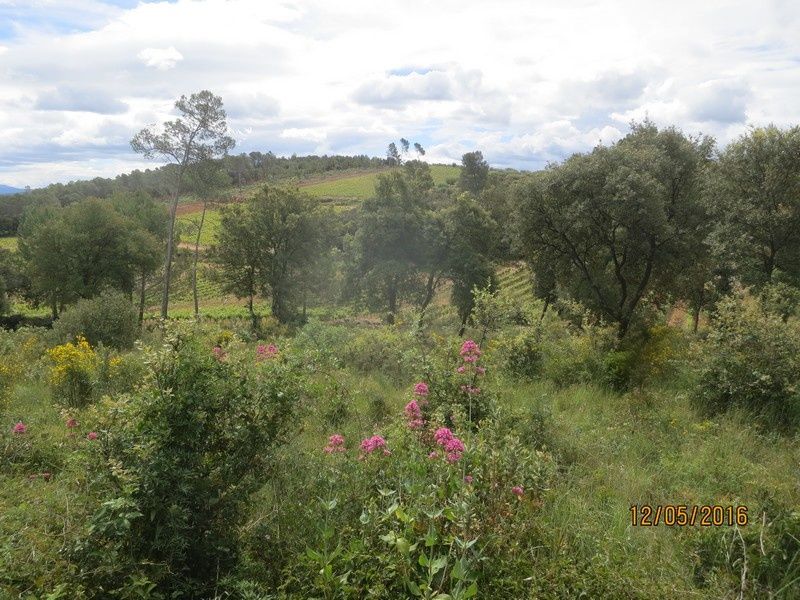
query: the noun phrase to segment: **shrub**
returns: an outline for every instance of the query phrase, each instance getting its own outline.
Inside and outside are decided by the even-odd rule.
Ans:
[[[279,360],[257,362],[255,352],[245,358],[217,351],[189,336],[176,333],[166,335],[164,349],[151,355],[149,379],[133,394],[114,401],[107,397],[98,409],[103,421],[97,458],[116,495],[108,499],[95,514],[87,537],[75,551],[87,590],[113,590],[124,575],[146,578],[158,593],[207,598],[214,581],[229,572],[237,560],[238,529],[248,496],[266,480],[274,448],[282,442],[291,424],[290,416],[299,397],[299,382]]]
[[[702,405],[713,410],[723,410],[733,406],[744,407],[782,427],[790,427],[800,425],[800,330],[796,322],[784,323],[781,317],[766,311],[757,300],[738,297],[720,300],[707,339],[701,344],[696,369],[697,378],[696,397]]]
[[[95,386],[97,382],[99,361],[96,353],[85,338],[80,337],[73,343],[66,343],[47,350],[46,354],[53,364],[50,370],[49,381],[52,388],[54,397],[71,407],[80,407],[86,405],[92,398]]]
[[[65,342],[79,336],[86,338],[94,347],[100,344],[119,349],[123,349],[132,347],[138,333],[138,313],[133,304],[121,292],[109,291],[93,299],[83,299],[67,309],[53,325],[53,334],[58,342]]]

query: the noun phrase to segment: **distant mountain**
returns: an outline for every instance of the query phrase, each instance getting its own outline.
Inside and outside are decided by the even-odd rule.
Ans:
[[[0,195],[9,195],[14,194],[21,193],[25,191],[24,189],[17,188],[1,184],[0,185]]]

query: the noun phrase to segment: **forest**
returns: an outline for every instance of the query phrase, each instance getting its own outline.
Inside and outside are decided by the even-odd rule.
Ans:
[[[389,139],[386,156],[277,156],[271,152],[237,153],[221,97],[204,90],[176,101],[176,119],[132,135],[131,149],[154,163],[154,169],[46,187],[0,198],[0,542],[0,598],[62,599],[517,598],[800,599],[800,127],[756,126],[727,144],[647,120],[633,121],[623,137],[536,170],[492,169],[480,149],[464,153],[460,164],[430,164],[421,142]]]

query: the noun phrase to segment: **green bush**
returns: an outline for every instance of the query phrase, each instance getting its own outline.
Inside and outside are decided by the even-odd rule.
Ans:
[[[101,475],[118,491],[104,502],[92,519],[88,537],[75,549],[75,560],[80,566],[81,580],[91,597],[102,597],[125,577],[138,577],[160,593],[194,597],[208,597],[214,582],[229,572],[237,562],[238,530],[249,495],[267,479],[274,449],[285,439],[300,392],[298,380],[278,359],[258,362],[254,351],[246,357],[234,356],[183,334],[167,334],[164,349],[151,355],[149,380],[129,396],[113,400],[107,397],[98,407],[100,443],[96,457]]]
[[[696,364],[697,385],[696,398],[702,405],[713,410],[724,410],[733,406],[739,406],[749,410],[780,427],[795,427],[800,424],[800,328],[795,320],[785,323],[779,315],[766,311],[755,298],[725,298],[719,303],[707,337],[701,345]]]
[[[56,341],[62,343],[73,340],[78,336],[86,338],[93,347],[101,344],[119,349],[131,348],[138,334],[138,313],[133,304],[120,292],[108,291],[93,299],[83,299],[67,309],[54,324],[53,331]]]

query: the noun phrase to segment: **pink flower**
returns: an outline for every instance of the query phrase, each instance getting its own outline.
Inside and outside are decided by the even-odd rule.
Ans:
[[[273,344],[266,345],[260,344],[257,347],[257,359],[259,360],[271,358],[275,357],[278,353],[278,348]]]
[[[99,437],[98,436],[97,432],[92,431],[87,434],[87,439],[91,441],[95,440]]]
[[[466,340],[462,345],[460,352],[460,354],[465,362],[470,363],[476,363],[481,354],[480,348],[477,343],[472,340]]]
[[[438,452],[435,451],[431,451],[428,455],[428,459],[432,459],[431,460],[438,458]]]
[[[457,368],[457,372],[460,374],[462,374],[466,371],[466,367],[463,365],[462,365]]]
[[[457,462],[461,457],[465,449],[464,443],[448,429],[443,427],[438,429],[434,434],[434,438],[437,444],[445,450],[447,461],[451,463]]]
[[[376,450],[381,449],[384,455],[387,455],[391,454],[387,447],[387,443],[383,437],[378,435],[362,440],[360,447],[362,454],[362,458],[368,454],[370,454]]]
[[[473,476],[472,476],[468,474],[464,478],[464,482],[470,485],[473,483]]]
[[[476,395],[480,393],[480,389],[481,388],[470,385],[461,385],[461,390],[471,395]]]
[[[324,448],[324,452],[329,454],[339,452],[343,452],[346,450],[345,445],[345,441],[344,437],[340,434],[334,434],[329,437],[328,444]]]
[[[212,350],[213,357],[220,361],[222,361],[226,359],[227,353],[219,346],[215,346]]]
[[[427,384],[423,382],[418,382],[414,387],[414,394],[421,396],[427,396],[429,393],[429,388]]]
[[[434,434],[434,439],[438,444],[443,445],[448,440],[454,437],[451,431],[449,428],[443,427],[436,430]]]
[[[524,494],[524,490],[522,486],[517,485],[517,486],[512,487],[511,492],[519,498]]]
[[[27,429],[27,427],[24,423],[20,421],[13,426],[12,431],[15,434],[22,434],[26,433]]]
[[[76,419],[73,418],[69,418],[66,422],[66,427],[70,429],[73,429],[78,427],[78,423]]]
[[[421,409],[416,400],[411,400],[405,407],[404,411],[408,420],[408,425],[410,429],[421,429],[424,425],[424,421]]]
[[[476,365],[475,370],[478,375],[484,375],[486,371],[485,367],[477,366]]]

